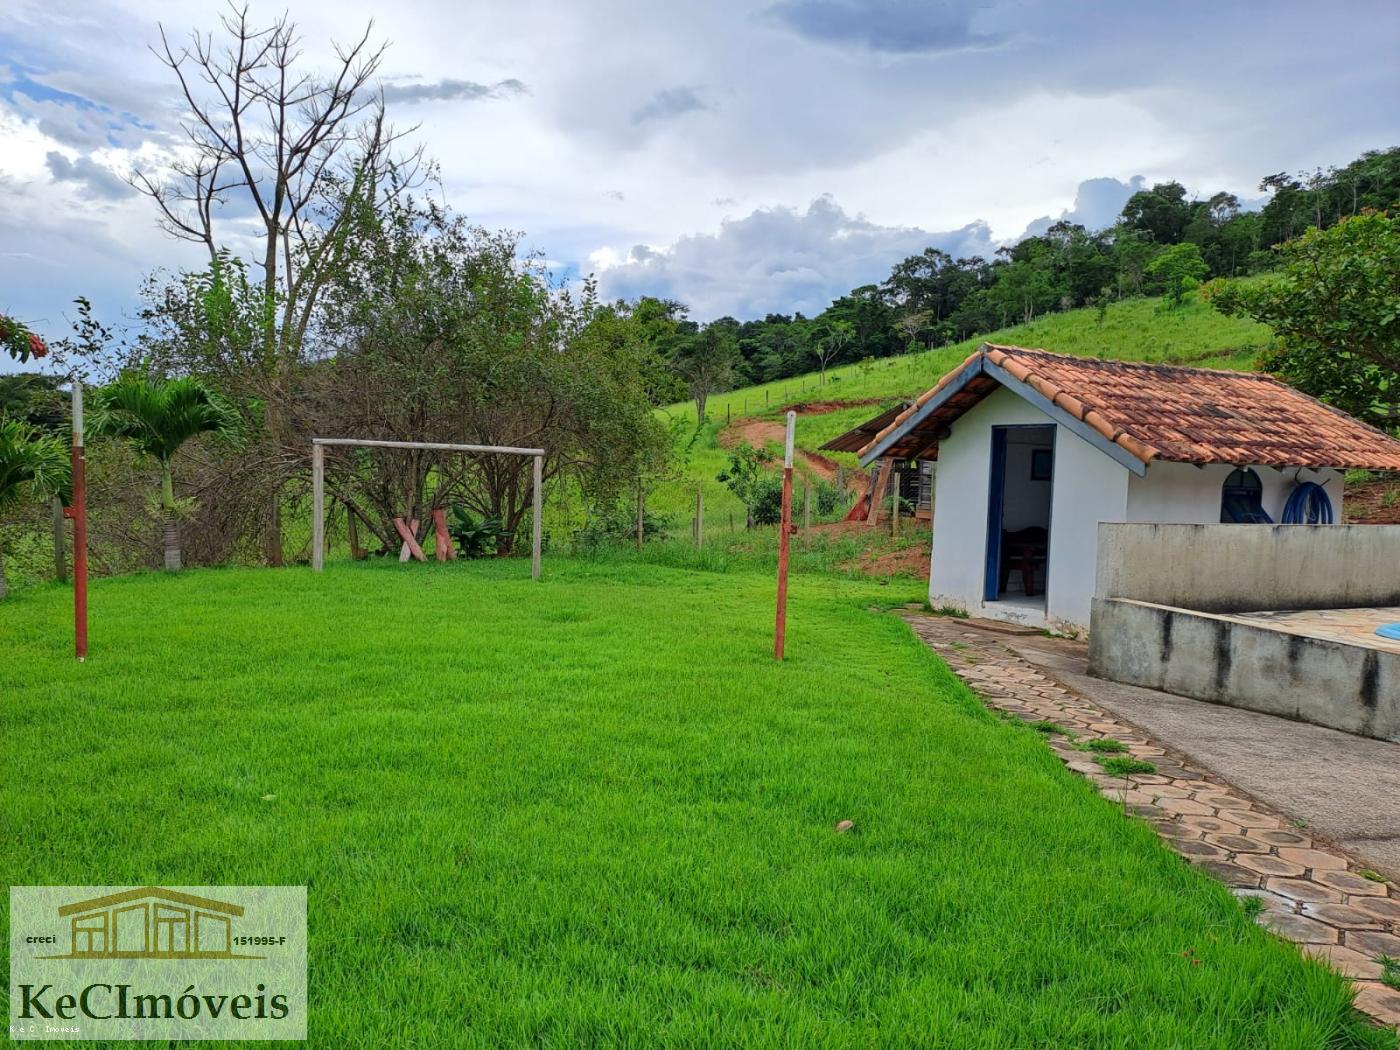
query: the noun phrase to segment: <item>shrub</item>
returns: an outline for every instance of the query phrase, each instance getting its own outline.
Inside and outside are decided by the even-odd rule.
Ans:
[[[573,534],[574,548],[581,552],[592,552],[605,548],[635,542],[636,532],[635,512],[630,506],[619,504],[601,513],[594,514],[587,523]],[[643,511],[643,540],[648,541],[666,538],[674,523],[671,517],[648,510]]]
[[[468,559],[475,559],[493,556],[500,550],[503,533],[500,522],[492,517],[475,518],[466,508],[455,504],[450,510],[448,531],[457,546],[459,556]]]
[[[845,503],[843,492],[836,486],[824,480],[816,482],[815,495],[816,510],[819,516],[829,516]]]
[[[753,523],[760,525],[770,525],[779,523],[781,519],[781,508],[782,490],[781,481],[770,476],[766,476],[757,480],[751,490],[753,502],[749,505]]]

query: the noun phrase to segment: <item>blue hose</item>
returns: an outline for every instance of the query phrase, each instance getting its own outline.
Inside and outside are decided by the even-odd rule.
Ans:
[[[1281,524],[1290,524],[1329,525],[1334,523],[1334,513],[1330,499],[1323,487],[1315,482],[1302,482],[1295,487],[1285,505],[1281,519]]]

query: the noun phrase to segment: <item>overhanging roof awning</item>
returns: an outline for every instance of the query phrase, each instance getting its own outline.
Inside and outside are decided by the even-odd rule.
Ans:
[[[1016,347],[985,344],[884,427],[860,453],[863,465],[884,456],[915,457],[934,447],[955,420],[1001,385],[1141,476],[1153,460],[1287,467],[1400,470],[1400,443],[1393,438],[1262,373],[1237,372],[1081,358]]]
[[[911,402],[903,401],[871,419],[821,445],[820,451],[832,451],[858,453],[881,431],[891,424]]]

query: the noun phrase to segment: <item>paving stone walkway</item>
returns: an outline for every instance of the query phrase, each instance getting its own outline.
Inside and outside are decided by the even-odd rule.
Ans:
[[[1259,899],[1258,922],[1327,962],[1356,983],[1356,1007],[1385,1025],[1400,1026],[1400,991],[1382,984],[1380,956],[1400,959],[1400,888],[1359,867],[1344,853],[1312,836],[1214,776],[1165,749],[1131,724],[1112,716],[1011,651],[996,632],[957,619],[906,612],[905,617],[917,635],[993,708],[1028,722],[1052,722],[1069,733],[1046,733],[1047,743],[1070,769],[1093,781],[1101,792],[1151,824],[1180,855],[1227,885],[1235,895]],[[1153,764],[1155,772],[1108,775],[1091,752],[1077,746],[1094,739],[1114,739],[1126,746],[1126,754]]]

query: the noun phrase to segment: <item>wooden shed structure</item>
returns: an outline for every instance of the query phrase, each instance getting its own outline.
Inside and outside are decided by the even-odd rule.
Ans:
[[[873,525],[878,519],[878,510],[898,474],[899,490],[905,500],[914,503],[914,517],[919,520],[932,520],[933,458],[913,458],[890,456],[878,461],[870,488],[876,495],[873,502],[862,501],[853,508],[852,515],[862,512]],[[880,433],[893,425],[897,418],[909,408],[912,402],[905,399],[879,414],[823,444],[820,450],[845,452],[857,455],[875,440]]]

